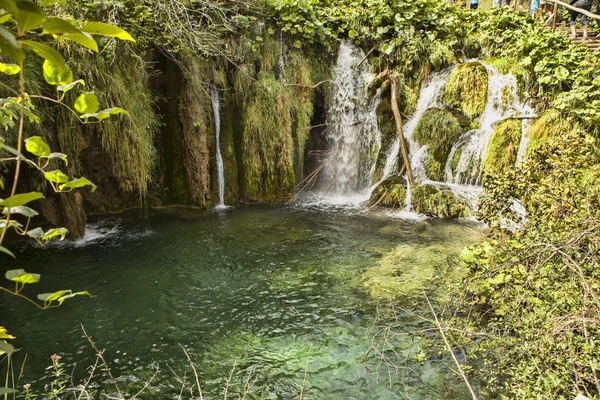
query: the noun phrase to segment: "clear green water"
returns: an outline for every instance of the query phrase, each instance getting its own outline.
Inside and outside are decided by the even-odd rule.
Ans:
[[[379,326],[394,323],[397,330],[417,331],[431,328],[421,290],[408,290],[398,301],[397,320],[379,311],[376,302],[366,294],[362,274],[394,251],[409,249],[407,285],[419,277],[418,271],[427,271],[425,283],[432,299],[444,289],[445,275],[457,273],[445,260],[482,236],[480,231],[471,225],[439,221],[407,222],[383,216],[289,208],[249,207],[220,213],[183,210],[161,211],[145,218],[124,215],[101,220],[91,226],[104,233],[87,242],[42,249],[27,246],[18,251],[18,260],[6,266],[43,274],[41,284],[27,288],[30,295],[61,289],[89,290],[94,297],[71,300],[59,309],[41,312],[22,301],[2,294],[1,298],[2,323],[17,337],[13,344],[22,348],[17,359],[29,354],[23,379],[39,390],[48,379],[42,375],[52,353],[61,354],[75,383],[79,383],[95,356],[81,333],[80,323],[100,346],[125,392],[136,393],[158,364],[162,369],[141,399],[175,399],[181,388],[172,371],[191,380],[192,373],[181,347],[185,346],[198,369],[205,399],[221,399],[230,373],[229,399],[237,399],[248,382],[251,386],[247,399],[298,399],[306,373],[303,399],[406,399],[406,392],[412,399],[467,399],[446,358],[426,356],[419,361],[413,356],[420,353],[421,338],[402,335],[388,342],[398,356],[393,362],[401,368],[387,368],[369,348]],[[377,346],[390,360],[394,360],[394,351]],[[94,381],[101,388],[108,388],[103,376]],[[410,351],[409,362],[403,360]]]

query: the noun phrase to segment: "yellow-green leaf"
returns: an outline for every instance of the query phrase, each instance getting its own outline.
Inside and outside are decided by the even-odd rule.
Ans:
[[[5,64],[0,62],[0,72],[10,75],[14,75],[20,73],[21,69],[18,65],[14,64]]]
[[[36,156],[40,157],[44,156],[48,156],[51,154],[51,150],[48,144],[46,144],[44,140],[39,136],[34,136],[25,140],[26,146],[27,151]]]
[[[111,37],[115,37],[122,40],[130,41],[135,42],[135,39],[127,32],[121,28],[116,26],[100,22],[90,21],[83,26],[82,31],[93,34]]]
[[[99,110],[100,106],[97,96],[92,92],[88,92],[80,95],[77,99],[74,105],[75,110],[81,114],[90,114],[95,113]]]

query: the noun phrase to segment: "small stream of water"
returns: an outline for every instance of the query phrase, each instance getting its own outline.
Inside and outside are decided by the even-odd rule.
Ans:
[[[218,189],[219,203],[217,207],[224,208],[225,206],[224,196],[225,190],[224,165],[220,147],[221,122],[220,107],[220,99],[219,90],[215,87],[211,87],[211,100],[214,114],[215,136],[216,159],[218,183]]]

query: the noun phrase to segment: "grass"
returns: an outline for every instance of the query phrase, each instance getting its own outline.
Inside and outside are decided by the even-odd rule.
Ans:
[[[484,162],[483,171],[484,177],[487,175],[502,173],[515,165],[522,136],[522,124],[520,120],[509,118],[498,123],[495,128],[490,140],[486,153],[486,157]]]

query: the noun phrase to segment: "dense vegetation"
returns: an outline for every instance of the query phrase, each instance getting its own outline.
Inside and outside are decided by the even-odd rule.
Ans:
[[[486,194],[482,200],[480,218],[494,227],[490,240],[462,252],[467,277],[451,296],[462,300],[446,307],[462,315],[447,322],[453,346],[466,348],[470,375],[487,398],[568,399],[581,392],[592,398],[600,397],[599,351],[596,345],[600,324],[599,283],[600,161],[596,144],[600,119],[599,57],[520,13],[504,9],[475,12],[449,6],[443,1],[341,0],[275,0],[236,2],[161,0],[134,1],[45,1],[47,16],[60,17],[80,27],[85,20],[107,21],[123,27],[138,39],[137,44],[115,42],[111,37],[98,39],[103,52],[96,58],[65,35],[79,32],[44,31],[56,35],[59,70],[47,66],[40,75],[40,60],[27,57],[17,70],[8,61],[23,62],[21,54],[2,41],[2,72],[20,72],[24,87],[14,93],[15,80],[2,79],[2,123],[8,132],[6,142],[21,150],[23,127],[13,121],[29,116],[27,151],[38,157],[53,158],[46,141],[70,156],[69,174],[45,171],[45,178],[58,192],[92,184],[67,178],[90,170],[100,187],[129,194],[111,200],[107,194],[85,197],[97,213],[139,204],[140,197],[159,204],[190,204],[206,207],[214,203],[215,187],[210,178],[214,162],[206,163],[214,149],[208,90],[216,87],[226,100],[223,135],[229,204],[245,201],[279,201],[293,197],[295,185],[303,178],[305,146],[323,116],[318,104],[330,95],[326,87],[335,48],[341,38],[351,38],[364,49],[373,73],[387,73],[400,81],[400,107],[405,116],[413,112],[421,83],[432,72],[466,59],[479,58],[519,78],[520,96],[534,106],[539,118],[532,123],[527,162],[513,170],[521,134],[520,123],[510,119],[497,125],[484,168]],[[465,129],[451,111],[434,109],[414,133],[417,140],[435,147],[427,162],[428,173],[441,180],[451,144]],[[60,97],[90,118],[104,119],[95,103],[119,104],[107,114],[123,113],[122,118],[94,126],[82,126],[71,111],[21,100],[27,94],[53,95],[43,81],[60,86],[76,83],[65,77],[66,68],[98,91],[98,97],[77,97],[72,92]],[[480,90],[467,96],[459,90],[465,76],[487,85],[487,72],[480,63],[469,63],[456,70],[444,94],[444,101],[469,118],[480,115],[487,100]],[[455,202],[450,193],[431,186],[418,186],[412,194],[417,211],[444,216],[465,216],[464,206]],[[406,193],[404,182],[388,181],[382,188],[383,204],[402,206]],[[41,241],[67,234],[62,231],[35,232]],[[34,126],[38,118],[53,122],[43,134]],[[450,126],[450,137],[440,138],[436,129]],[[59,196],[55,200],[69,210],[73,203]],[[26,205],[9,202],[3,205],[10,210]],[[396,299],[387,286],[382,289],[388,299]],[[3,27],[15,22],[9,17],[2,19]],[[11,337],[0,328],[0,340]],[[38,184],[33,177],[28,187]]]

